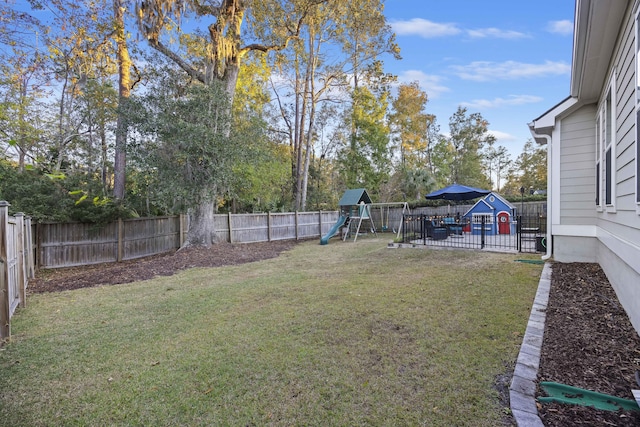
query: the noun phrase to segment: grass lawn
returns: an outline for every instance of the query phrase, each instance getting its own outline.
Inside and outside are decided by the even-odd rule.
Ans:
[[[287,425],[324,426],[371,425],[500,426],[507,409],[500,404],[494,385],[497,376],[511,372],[523,335],[542,266],[514,261],[535,256],[446,250],[388,249],[384,238],[360,239],[355,243],[333,240],[326,247],[309,240],[276,259],[215,269],[190,269],[174,276],[129,284],[30,296],[26,310],[20,310],[12,321],[13,341],[0,350],[0,426],[86,425],[91,426],[208,426]]]

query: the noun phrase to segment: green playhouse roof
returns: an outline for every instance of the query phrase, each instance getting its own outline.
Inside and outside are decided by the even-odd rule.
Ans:
[[[362,189],[354,189],[346,190],[339,202],[339,206],[353,206],[357,205],[361,202],[364,202],[366,204],[371,204],[372,201],[365,189],[361,188]]]

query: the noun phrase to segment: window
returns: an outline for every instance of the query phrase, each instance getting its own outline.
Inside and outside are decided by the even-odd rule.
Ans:
[[[493,214],[485,213],[473,213],[472,216],[473,229],[478,230],[482,228],[483,223],[485,230],[492,230],[494,219]]]
[[[601,210],[604,206],[608,212],[615,212],[615,180],[616,176],[615,135],[616,128],[615,125],[615,74],[614,74],[607,91],[604,99],[599,108],[596,120],[596,169],[595,174],[596,180],[596,184],[595,188],[596,192],[595,199],[598,210]]]
[[[613,185],[612,180],[614,176],[612,169],[613,165],[612,158],[613,123],[614,119],[613,115],[611,97],[611,90],[610,88],[605,103],[605,132],[604,136],[605,160],[605,174],[604,178],[605,192],[605,204],[608,206],[612,205],[612,195]]]

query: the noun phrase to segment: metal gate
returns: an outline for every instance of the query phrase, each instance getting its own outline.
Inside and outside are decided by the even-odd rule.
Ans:
[[[529,253],[546,252],[546,217],[517,217],[515,221],[511,221],[511,217],[501,222],[499,215],[498,224],[493,221],[492,215],[479,214],[466,221],[460,221],[450,217],[445,217],[421,215],[403,215],[402,242],[417,245],[473,249],[485,249],[509,252],[524,252]]]

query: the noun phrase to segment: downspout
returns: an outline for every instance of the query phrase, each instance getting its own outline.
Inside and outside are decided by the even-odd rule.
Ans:
[[[552,256],[552,237],[551,233],[552,221],[552,207],[551,203],[552,199],[551,194],[552,172],[552,164],[551,160],[552,154],[551,146],[552,138],[550,135],[535,133],[531,127],[531,132],[535,138],[544,138],[547,142],[547,213],[546,236],[546,254],[541,257],[542,260],[549,260]]]

